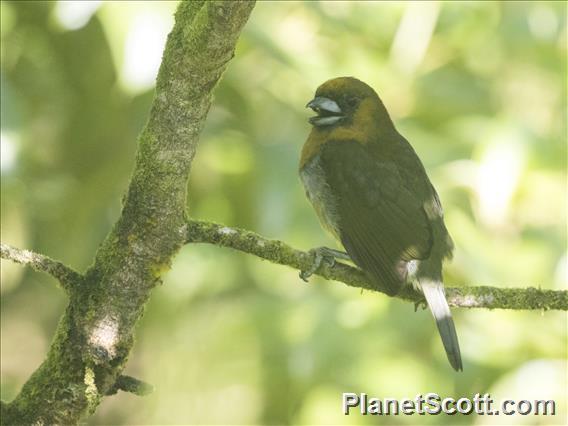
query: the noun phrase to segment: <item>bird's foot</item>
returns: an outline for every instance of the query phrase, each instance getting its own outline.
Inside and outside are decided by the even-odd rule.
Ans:
[[[428,307],[426,299],[424,298],[414,303],[414,312],[417,312],[419,308],[425,309]]]
[[[301,271],[299,275],[302,280],[308,282],[309,277],[319,270],[322,264],[324,264],[330,267],[336,263],[336,259],[348,260],[350,261],[351,259],[347,253],[337,250],[325,247],[319,247],[309,250],[309,252],[313,258],[313,262],[311,266],[307,269]]]
[[[413,279],[409,281],[408,285],[411,286],[414,291],[418,293],[421,297],[419,300],[414,303],[414,312],[417,312],[419,308],[425,309],[428,307],[427,302],[423,294],[418,280],[414,279]]]

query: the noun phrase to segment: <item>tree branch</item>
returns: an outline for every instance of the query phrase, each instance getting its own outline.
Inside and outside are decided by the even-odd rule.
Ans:
[[[124,202],[121,216],[98,250],[93,265],[85,274],[84,285],[70,289],[69,305],[60,321],[46,359],[26,383],[13,402],[0,405],[2,424],[74,424],[95,411],[103,396],[120,386],[132,385],[119,378],[132,348],[134,330],[152,290],[160,281],[162,274],[169,269],[172,258],[184,243],[186,231],[186,191],[191,165],[211,102],[213,90],[233,55],[238,37],[254,6],[254,2],[199,1],[181,1],[176,12],[174,28],[168,37],[156,83],[156,91],[148,121],[140,136],[134,171]]]
[[[233,55],[238,37],[254,6],[254,2],[194,0],[181,2],[176,13],[175,24],[168,38],[156,84],[156,93],[147,123],[140,136],[135,165],[120,217],[99,248],[92,266],[83,276],[58,262],[32,253],[2,246],[2,256],[50,273],[61,281],[69,293],[69,303],[60,321],[45,361],[32,375],[12,402],[0,404],[1,424],[75,424],[95,410],[104,396],[119,389],[140,393],[149,389],[142,381],[121,375],[133,345],[134,330],[152,290],[170,266],[172,258],[185,242],[205,242],[233,248],[298,269],[306,269],[311,263],[311,255],[291,248],[282,242],[268,240],[254,233],[204,222],[186,220],[186,190],[191,165],[211,102],[212,92]],[[567,309],[566,292],[541,291],[534,289],[502,289],[486,287],[473,287],[468,289],[448,288],[448,300],[455,306],[519,309]],[[382,291],[367,280],[361,270],[343,264],[323,268],[318,274],[326,278],[342,281],[351,286]],[[398,297],[412,301],[420,300],[421,296],[409,288]],[[70,285],[76,278],[82,285]]]
[[[188,222],[186,243],[207,243],[224,247],[228,247],[251,254],[278,264],[292,267],[300,271],[308,269],[313,262],[313,258],[310,253],[294,249],[282,241],[267,239],[253,232],[204,221],[190,220]],[[445,287],[449,306],[469,308],[506,309],[517,310],[568,310],[568,291],[543,290],[532,288],[504,288],[484,286],[474,286],[470,287]],[[358,268],[337,262],[334,266],[322,265],[316,274],[330,280],[340,281],[350,286],[385,293],[384,289],[368,280],[365,274]],[[407,285],[397,297],[407,301],[418,302],[423,300],[423,296]]]
[[[107,391],[106,396],[116,394],[120,390],[124,392],[132,393],[138,396],[144,396],[148,395],[154,391],[154,387],[150,384],[130,376],[126,375],[120,375],[113,386]]]
[[[0,243],[0,257],[21,264],[30,266],[33,269],[40,272],[44,272],[52,276],[58,280],[63,288],[68,292],[75,286],[79,285],[83,280],[83,276],[71,268],[58,261],[52,259],[46,256],[27,250],[19,249],[6,244]]]

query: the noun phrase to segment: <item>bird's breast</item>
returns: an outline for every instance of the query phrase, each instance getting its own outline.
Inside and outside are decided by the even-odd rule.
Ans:
[[[304,186],[307,196],[314,208],[320,221],[325,229],[329,231],[338,241],[340,240],[339,233],[337,203],[334,195],[327,181],[325,172],[322,166],[320,155],[316,154],[311,157],[309,161],[302,166],[300,170],[300,176]]]

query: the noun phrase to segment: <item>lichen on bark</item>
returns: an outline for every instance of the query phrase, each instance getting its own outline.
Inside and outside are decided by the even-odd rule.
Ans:
[[[308,252],[298,250],[281,241],[268,239],[250,231],[205,221],[195,220],[188,220],[187,243],[207,243],[230,248],[254,255],[272,262],[292,267],[301,271],[309,268],[313,261],[312,255]],[[568,310],[568,292],[564,290],[544,290],[531,287],[525,288],[508,288],[484,286],[468,286],[464,287],[446,286],[446,294],[449,305],[455,307],[472,308],[528,310]],[[322,264],[315,274],[324,278],[342,282],[350,286],[372,291],[387,293],[387,290],[378,283],[370,281],[361,269],[337,261],[334,265]],[[423,295],[416,291],[410,286],[406,286],[395,297],[415,303],[423,301]]]
[[[210,106],[213,90],[233,55],[238,36],[254,6],[254,2],[183,1],[177,9],[174,28],[168,37],[156,85],[156,93],[147,123],[140,136],[135,166],[123,206],[122,214],[100,247],[92,265],[85,274],[68,285],[69,303],[60,321],[45,361],[33,374],[13,401],[1,405],[2,424],[73,424],[96,409],[103,395],[111,393],[132,349],[134,328],[153,289],[169,267],[172,258],[185,241],[186,188],[192,160]]]

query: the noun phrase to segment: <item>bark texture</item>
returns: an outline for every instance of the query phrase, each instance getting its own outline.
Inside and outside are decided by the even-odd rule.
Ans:
[[[92,266],[82,277],[58,273],[54,275],[64,279],[69,296],[69,303],[60,321],[46,359],[25,384],[17,397],[9,404],[2,403],[2,424],[73,424],[94,412],[104,395],[124,386],[125,379],[120,376],[132,347],[134,330],[152,290],[160,281],[160,277],[170,266],[172,257],[185,242],[187,229],[185,213],[186,205],[186,190],[191,164],[210,104],[213,90],[233,55],[237,39],[253,8],[255,2],[187,1],[180,4],[176,13],[174,27],[168,38],[157,80],[155,97],[148,121],[140,136],[134,172],[124,201],[121,216],[98,250]],[[41,270],[66,272],[56,263],[52,262]]]
[[[187,243],[207,243],[223,247],[227,247],[251,254],[278,264],[289,266],[300,271],[309,269],[313,261],[312,253],[298,250],[281,241],[268,239],[250,231],[205,221],[191,220],[188,222]],[[456,287],[446,286],[446,294],[449,305],[454,307],[522,310],[568,310],[568,292],[564,290],[543,290],[532,287],[522,288],[507,288],[487,286],[478,286]],[[387,289],[376,283],[372,283],[360,269],[337,261],[332,267],[323,263],[316,274],[324,278],[342,282],[350,286],[368,290],[381,292],[387,294]],[[395,297],[416,303],[424,301],[422,294],[415,291],[411,286],[407,286]]]
[[[209,1],[182,1],[176,14],[175,25],[168,39],[157,81],[155,97],[148,121],[140,136],[134,172],[124,200],[122,214],[100,247],[91,267],[83,275],[46,256],[0,244],[0,256],[55,276],[69,296],[69,303],[60,321],[46,359],[33,374],[13,401],[0,406],[2,424],[74,424],[95,411],[102,398],[121,390],[143,395],[151,391],[151,386],[137,379],[121,375],[132,347],[134,330],[153,288],[158,284],[179,248],[186,243],[207,243],[231,248],[300,270],[308,270],[313,260],[312,253],[297,250],[280,241],[270,240],[252,232],[213,223],[187,219],[186,188],[191,165],[210,104],[213,90],[231,58],[239,35],[254,6],[254,2]],[[506,288],[482,286],[445,288],[450,306],[470,308],[509,309],[568,310],[568,293],[564,291],[542,290],[534,288]],[[317,275],[363,289],[384,292],[384,288],[370,282],[362,271],[346,264],[322,265]],[[422,295],[406,287],[397,297],[414,302],[422,301]]]

